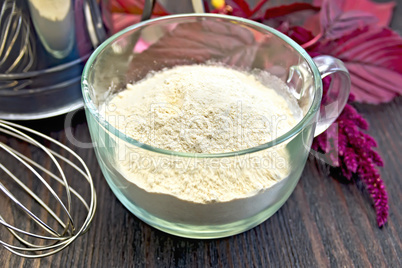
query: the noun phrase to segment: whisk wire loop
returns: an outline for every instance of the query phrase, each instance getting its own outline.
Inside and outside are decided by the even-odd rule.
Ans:
[[[60,173],[65,184],[66,191],[67,195],[67,208],[57,195],[53,189],[46,181],[33,167],[29,165],[24,161],[12,152],[7,150],[10,154],[18,160],[32,172],[36,177],[40,179],[56,200],[60,203],[62,207],[69,217],[70,222],[74,222],[73,221],[69,212],[71,208],[71,196],[69,187],[64,173],[60,165],[46,147],[42,145],[35,140],[24,133],[16,129],[14,129],[15,133],[24,137],[32,144],[38,147],[44,151],[50,158],[57,168]],[[12,129],[10,126],[5,125],[0,122],[0,132],[2,126],[8,129]],[[14,127],[17,126],[23,130],[28,131],[25,127],[14,124]],[[7,148],[4,146],[2,146],[2,143],[0,143],[0,147]],[[29,132],[35,133],[31,130],[29,129]],[[9,122],[10,125],[13,124]]]
[[[10,122],[0,120],[0,132],[30,144],[40,149],[49,158],[56,168],[58,174],[56,174],[27,156],[4,143],[0,141],[0,148],[9,155],[11,156],[31,172],[45,187],[48,191],[55,199],[60,206],[67,219],[64,222],[57,213],[53,210],[36,194],[15,175],[0,162],[0,168],[7,175],[35,202],[41,206],[63,229],[60,233],[26,207],[20,201],[4,184],[0,182],[0,190],[18,207],[42,229],[46,231],[49,235],[43,235],[19,228],[11,224],[3,218],[0,210],[0,225],[4,226],[23,246],[16,245],[3,241],[0,236],[0,245],[13,253],[23,257],[30,258],[45,257],[60,251],[69,245],[79,236],[88,231],[91,222],[92,222],[96,208],[97,199],[91,175],[88,168],[83,160],[72,150],[58,141],[41,133],[23,126]],[[66,175],[61,167],[61,163],[67,165],[83,177],[89,186],[90,196],[87,200],[69,185]],[[78,229],[75,224],[71,210],[72,204],[71,198],[73,194],[85,208],[87,215]],[[58,146],[69,154],[68,158],[43,145],[29,135],[33,134]],[[40,173],[43,174],[63,187],[67,201],[64,204],[55,191]],[[71,160],[71,156],[79,162],[79,166]],[[29,241],[36,238],[35,242]],[[27,238],[21,236],[27,236]]]

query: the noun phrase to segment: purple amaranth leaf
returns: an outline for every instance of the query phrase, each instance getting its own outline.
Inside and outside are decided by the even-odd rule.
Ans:
[[[226,5],[227,5],[231,7],[231,11],[230,15],[246,18],[248,18],[252,13],[252,12],[249,5],[247,1],[243,0],[227,0],[225,1]]]
[[[319,45],[314,47],[314,50],[322,53],[331,55],[340,59],[344,62],[351,75],[351,80],[352,84],[351,91],[355,96],[357,101],[377,104],[383,102],[388,102],[398,95],[402,95],[402,38],[392,30],[375,26],[370,26],[355,31],[351,34],[336,40],[322,40]]]
[[[301,25],[309,18],[317,14],[320,8],[307,3],[299,3],[295,3],[271,7],[262,12],[257,12],[253,19],[257,21],[262,22],[267,25],[278,29],[282,23],[286,23],[290,26]],[[260,17],[257,16],[260,15]]]
[[[270,8],[265,11],[264,19],[270,19],[278,17],[280,17],[300,11],[309,10],[317,11],[321,9],[320,8],[316,6],[312,5],[308,3],[301,3],[297,2],[288,5],[284,5]]]
[[[362,66],[362,63],[358,63],[346,62],[345,64],[349,71],[351,75],[352,85],[352,89],[351,89],[356,96],[356,100],[369,103],[376,104],[383,102],[388,102],[398,95],[402,95],[402,88],[395,83],[402,82],[402,78],[401,74],[396,74],[395,72],[374,66]],[[390,81],[385,88],[377,85],[385,81]],[[367,72],[367,76],[363,75]]]
[[[344,12],[339,6],[337,1],[325,0],[322,5],[320,15],[320,22],[322,34],[326,39],[330,40],[337,39],[351,33],[352,32],[357,29],[362,28],[367,25],[374,24],[379,20],[370,13],[358,11],[357,10]]]
[[[252,31],[246,28],[239,27],[235,24],[226,23],[222,23],[218,21],[201,21],[201,22],[181,24],[163,34],[163,36],[150,45],[146,50],[139,54],[135,54],[131,61],[129,71],[133,72],[129,77],[134,77],[141,78],[148,73],[150,68],[154,71],[180,64],[191,64],[205,62],[211,59],[215,59],[230,65],[236,65],[239,67],[249,68],[253,62],[259,46]]]
[[[258,16],[263,10],[264,5],[268,2],[270,1],[268,0],[260,0],[253,8],[250,13],[250,14],[249,18],[250,17]]]
[[[309,31],[302,27],[298,26],[289,27],[289,24],[288,27],[282,31],[282,32],[286,34],[299,44],[303,44],[308,42],[314,38],[314,36],[311,31]],[[325,78],[323,81],[324,84],[324,80],[326,80]]]
[[[385,3],[380,3],[376,1],[366,0],[352,0],[354,1],[346,0],[337,0],[336,2],[338,3],[342,10],[344,12],[352,10],[358,10],[367,12],[371,14],[377,18],[379,26],[387,26],[391,20],[393,8],[395,7],[395,1],[388,1]],[[314,0],[313,4],[321,7],[323,0]]]
[[[344,35],[337,38],[329,38],[321,34],[314,37],[311,32],[301,27],[289,27],[287,34],[307,50],[310,55],[323,54],[331,55],[340,59],[344,62],[350,73],[352,82],[351,91],[355,96],[356,101],[376,104],[390,101],[395,97],[402,94],[402,39],[398,34],[387,28],[380,27],[375,24],[370,24],[363,27],[358,23],[359,27],[353,27],[353,32],[344,32]],[[320,14],[326,11],[324,9]]]

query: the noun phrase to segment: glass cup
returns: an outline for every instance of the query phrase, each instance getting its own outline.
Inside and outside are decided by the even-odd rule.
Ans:
[[[194,238],[218,238],[243,232],[265,221],[281,207],[293,191],[301,175],[308,156],[313,138],[327,128],[337,117],[347,101],[350,88],[350,80],[348,72],[341,61],[329,56],[320,56],[312,59],[299,45],[283,34],[262,24],[245,19],[217,14],[183,14],[163,17],[136,24],[119,32],[101,44],[88,60],[82,76],[82,88],[89,128],[99,163],[108,184],[119,200],[134,214],[149,225],[175,235]],[[135,140],[114,126],[116,118],[105,118],[104,110],[116,108],[106,106],[110,97],[126,88],[126,83],[135,83],[151,72],[180,65],[207,63],[212,62],[242,70],[255,72],[262,71],[271,73],[288,85],[289,91],[277,93],[293,100],[301,109],[302,117],[291,130],[264,144],[259,144],[240,151],[209,154],[169,151],[154,145]],[[197,183],[192,189],[208,195],[210,188],[222,187],[231,191],[232,197],[222,201],[207,195],[203,200],[189,200],[168,192],[149,189],[147,185],[150,181],[163,178],[165,184],[176,183],[175,189],[188,190],[189,186],[182,186],[177,180],[188,178],[185,184]],[[331,86],[323,100],[322,78],[331,75]],[[255,180],[270,178],[270,187],[255,188]],[[242,194],[242,187],[254,189],[252,193]],[[213,180],[217,176],[221,176],[220,186]],[[234,184],[240,181],[245,184],[241,187]],[[130,123],[135,124],[137,119],[133,119]]]

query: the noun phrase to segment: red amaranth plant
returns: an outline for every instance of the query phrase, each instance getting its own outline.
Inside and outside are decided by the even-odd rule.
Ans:
[[[362,179],[373,201],[377,217],[377,222],[379,227],[383,226],[387,221],[388,213],[388,195],[384,183],[376,167],[383,167],[383,161],[381,157],[373,148],[378,146],[376,140],[363,131],[368,130],[369,126],[368,122],[363,118],[351,104],[356,99],[352,93],[343,111],[333,124],[323,133],[315,138],[311,149],[324,152],[328,157],[327,161],[332,165],[341,169],[343,176],[349,180],[354,176]],[[309,31],[299,26],[295,26],[286,30],[290,37],[301,45],[310,42],[315,36]],[[316,56],[320,54],[320,44],[311,44],[307,50],[311,56]],[[323,83],[325,96],[329,84],[329,80],[324,78]]]
[[[325,132],[317,137],[314,141],[312,149],[325,152],[334,166],[338,167],[342,170],[343,176],[351,181],[354,175],[363,180],[370,195],[373,200],[377,216],[377,222],[380,227],[386,223],[388,214],[388,196],[383,182],[377,168],[383,166],[383,162],[380,156],[373,148],[377,146],[376,140],[362,131],[368,129],[368,123],[356,110],[352,105],[346,104],[345,108],[334,124]],[[351,95],[349,102],[353,101],[353,95]]]

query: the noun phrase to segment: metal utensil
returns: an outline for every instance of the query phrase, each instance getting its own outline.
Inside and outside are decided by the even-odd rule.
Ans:
[[[87,27],[88,31],[93,47],[96,47],[107,38],[107,35],[103,24],[102,17],[101,13],[99,9],[99,5],[97,4],[96,0],[87,0],[84,4],[84,11],[87,24]]]
[[[53,58],[44,47],[43,39],[40,39],[31,22],[32,17],[29,7],[29,1],[23,0],[5,0],[3,7],[8,9],[21,10],[24,21],[29,22],[30,37],[34,41],[28,43],[27,51],[33,51],[33,53],[29,52],[24,60],[30,59],[32,66],[22,69],[14,69],[7,73],[1,72],[3,66],[0,66],[0,118],[10,120],[27,120],[45,118],[67,113],[83,106],[79,77],[81,73],[86,60],[95,47],[107,38],[107,25],[102,19],[107,12],[106,1],[86,0],[67,0],[74,4],[73,10],[75,30],[74,47],[70,54],[65,59],[59,59],[58,64],[51,64]],[[155,0],[145,0],[142,20],[150,19]],[[129,53],[131,43],[116,49]],[[7,25],[0,21],[0,37],[6,33],[1,30]],[[3,19],[11,11],[3,12]],[[21,44],[17,43],[16,48]]]
[[[2,174],[0,181],[0,191],[5,195],[0,195],[6,199],[1,201],[3,208],[0,212],[0,224],[10,232],[17,241],[9,242],[1,232],[0,244],[9,251],[23,257],[31,258],[48,256],[60,251],[69,245],[79,236],[87,231],[94,216],[96,205],[96,195],[90,172],[82,159],[73,151],[59,142],[39,132],[17,124],[0,120],[0,132],[32,145],[36,149],[35,154],[40,153],[54,165],[43,166],[38,164],[30,153],[22,153],[5,142],[0,141],[0,150],[13,159],[20,165],[19,169],[29,171],[22,173],[18,172],[14,173],[0,161],[0,170]],[[76,220],[75,214],[81,207],[72,207],[72,198],[77,198],[87,212],[86,217],[82,221]],[[77,190],[88,189],[91,198],[87,201]],[[36,135],[50,144],[47,148],[29,135]],[[72,180],[76,181],[81,178],[82,183],[79,189],[70,187]],[[69,166],[76,173],[67,177],[63,171]],[[57,153],[49,147],[59,147],[63,149],[63,153]],[[10,216],[18,214],[22,213],[18,218],[18,222],[14,222]],[[79,165],[75,164],[74,160],[78,161]],[[15,245],[15,242],[20,242],[20,245]],[[11,213],[6,211],[14,209]],[[25,217],[25,221],[20,220]],[[6,215],[10,217],[5,219]]]
[[[35,50],[35,43],[32,39],[32,32],[29,20],[24,14],[21,9],[17,6],[15,1],[11,0],[6,0],[1,4],[0,15],[0,73],[25,72],[32,68],[36,57],[34,52]]]
[[[71,51],[66,58],[55,59],[53,54],[49,53],[49,49],[56,53],[56,45],[51,30],[59,24],[47,28],[38,22],[43,22],[42,16],[33,18],[29,4],[35,2],[35,6],[50,16],[48,7],[38,4],[38,1],[16,0],[0,1],[0,62],[4,57],[8,58],[0,66],[0,118],[10,120],[27,120],[45,118],[63,114],[79,108],[83,106],[80,82],[80,76],[86,60],[95,47],[107,37],[100,10],[101,3],[91,2],[98,5],[90,7],[90,14],[86,18],[85,11],[85,6],[89,0],[68,0],[74,4],[72,12],[69,8],[68,16],[74,15],[75,37],[70,40],[75,42]],[[22,42],[19,36],[13,44],[7,36],[14,37],[17,27],[20,22],[20,36],[26,32],[21,32],[25,27],[29,33],[29,42]],[[25,52],[15,68],[9,69],[16,58],[18,49],[26,46]],[[89,31],[91,27],[97,31],[98,36],[94,45],[89,35]],[[71,20],[66,18],[67,25],[63,29],[72,28],[67,26],[72,24]],[[40,26],[37,33],[33,22]],[[104,6],[102,12],[108,12]],[[11,55],[6,51],[11,49]],[[4,45],[1,51],[3,41]]]
[[[156,0],[146,0],[144,4],[144,7],[143,12],[141,17],[141,21],[143,21],[147,20],[151,18],[154,7]]]

